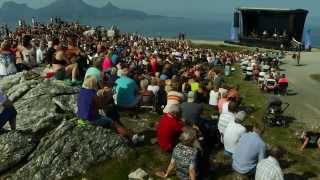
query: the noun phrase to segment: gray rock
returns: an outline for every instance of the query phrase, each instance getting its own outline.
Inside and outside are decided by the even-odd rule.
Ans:
[[[23,72],[19,73],[1,78],[0,82],[0,86],[3,91],[7,91],[8,90],[13,86],[19,84],[19,83],[21,79],[26,73],[27,72]]]
[[[72,121],[65,121],[47,136],[41,139],[41,141],[36,149],[29,158],[29,162],[17,171],[12,177],[12,179],[40,180],[45,179],[62,179],[67,177],[71,177],[86,173],[88,168],[97,163],[114,158],[121,158],[125,157],[129,150],[125,140],[110,130],[89,125],[85,127],[79,127]]]
[[[20,132],[15,131],[11,131],[0,135],[0,173],[1,173],[13,167],[18,164],[24,159],[33,151],[37,144],[34,138],[31,134],[28,134]]]
[[[25,94],[31,89],[35,87],[40,81],[36,80],[32,80],[30,81],[26,81],[22,83],[15,85],[9,89],[7,93],[6,94],[12,102],[17,100]]]
[[[64,111],[67,112],[71,112],[75,114],[77,113],[77,96],[79,95],[74,94],[76,95],[66,95],[58,96],[53,98],[52,101]]]
[[[148,179],[148,173],[147,173],[142,169],[140,168],[135,171],[129,174],[128,177],[129,180],[144,180]]]
[[[52,99],[61,99],[65,99],[65,102],[70,102],[67,100],[69,95],[72,99],[79,90],[79,88],[70,87],[56,81],[43,81],[35,85],[36,81],[35,80],[31,80],[26,82],[22,84],[32,84],[28,87],[32,88],[28,92],[18,99],[15,104],[14,104],[16,108],[18,113],[17,118],[17,128],[22,130],[31,129],[33,130],[33,132],[38,134],[47,131],[49,131],[57,127],[63,119],[64,115],[59,113],[57,106]],[[71,104],[75,103],[75,99],[72,101],[70,101]],[[77,105],[73,104],[73,110]],[[11,93],[11,90],[7,91]],[[63,95],[67,93],[68,95]],[[61,98],[59,96],[64,96]]]
[[[125,139],[116,134],[113,130],[101,128],[89,125],[82,127],[78,127],[74,118],[77,110],[76,101],[79,88],[67,86],[62,81],[48,80],[41,80],[37,74],[25,72],[1,78],[0,81],[0,87],[8,96],[12,100],[17,111],[17,129],[30,133],[25,135],[17,132],[11,132],[0,135],[0,173],[11,172],[4,177],[0,175],[0,178],[33,180],[60,179],[77,176],[85,173],[89,168],[97,163],[115,158],[125,158],[130,150]],[[33,136],[38,138],[39,143],[35,143]]]

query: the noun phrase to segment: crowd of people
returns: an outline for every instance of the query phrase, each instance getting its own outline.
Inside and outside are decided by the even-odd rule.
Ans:
[[[137,119],[137,110],[144,106],[149,106],[155,111],[161,114],[161,119],[155,124],[157,141],[161,150],[172,154],[172,158],[166,172],[157,172],[159,177],[168,177],[175,168],[178,179],[203,179],[207,176],[210,169],[209,156],[213,149],[222,144],[224,148],[225,156],[232,158],[232,167],[237,173],[254,177],[258,180],[283,179],[283,175],[278,162],[282,154],[281,147],[273,147],[268,156],[266,152],[267,148],[261,136],[263,129],[256,124],[253,129],[246,128],[243,124],[248,110],[241,108],[243,101],[238,86],[228,84],[224,79],[224,74],[230,74],[230,67],[237,63],[246,64],[246,70],[251,71],[247,67],[252,67],[252,79],[259,81],[259,76],[262,71],[257,65],[268,66],[269,77],[273,76],[279,84],[288,80],[278,78],[278,73],[273,71],[273,61],[265,62],[261,59],[263,53],[246,51],[242,52],[218,51],[207,49],[193,48],[188,41],[172,41],[155,38],[144,37],[137,34],[122,34],[112,37],[107,37],[105,32],[95,29],[89,36],[85,33],[92,28],[74,23],[61,22],[57,23],[43,24],[18,27],[15,32],[9,32],[2,38],[0,57],[0,75],[5,76],[22,71],[29,71],[38,66],[46,67],[41,77],[51,79],[62,80],[70,86],[81,86],[77,101],[79,124],[90,124],[114,129],[122,136],[132,143],[143,141],[145,137],[134,134],[121,123],[120,111],[130,111]],[[0,129],[6,122],[10,122],[11,128],[15,130],[15,117],[17,113],[12,104],[0,90]],[[206,106],[216,113],[211,117],[205,117],[203,113]],[[267,82],[263,87],[269,87]],[[211,120],[216,117],[218,121]]]
[[[272,92],[275,94],[286,95],[288,91],[288,78],[285,74],[281,74],[281,71],[279,67],[281,63],[281,59],[284,55],[283,53],[265,52],[262,53],[258,51],[254,54],[246,58],[242,59],[241,66],[244,76],[245,80],[251,80],[257,82],[262,91],[267,92]]]

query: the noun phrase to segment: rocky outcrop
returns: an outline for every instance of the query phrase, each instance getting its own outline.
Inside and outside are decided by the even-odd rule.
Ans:
[[[13,167],[18,164],[22,161],[27,158],[30,153],[34,150],[37,144],[37,143],[34,137],[30,134],[16,131],[17,132],[9,132],[1,134],[0,135],[0,173],[1,173]]]
[[[96,127],[91,125],[81,126],[77,127],[76,110],[77,112],[76,101],[79,88],[67,86],[62,81],[48,80],[44,80],[35,74],[24,72],[0,79],[0,87],[8,96],[13,101],[18,113],[17,118],[17,129],[20,131],[13,131],[0,134],[0,178],[5,177],[9,179],[34,179],[38,180],[47,179],[60,179],[77,176],[85,173],[92,166],[97,163],[114,158],[124,158],[130,149],[129,148],[125,139],[117,135],[113,130]]]
[[[77,127],[73,120],[68,121],[64,121],[53,131],[47,136],[41,139],[41,141],[36,149],[29,158],[29,162],[18,170],[16,174],[12,176],[12,179],[22,179],[24,178],[37,180],[46,179],[61,179],[65,177],[70,177],[85,174],[87,169],[94,164],[113,158],[125,157],[128,150],[125,140],[114,133],[110,130],[89,125],[85,127]]]

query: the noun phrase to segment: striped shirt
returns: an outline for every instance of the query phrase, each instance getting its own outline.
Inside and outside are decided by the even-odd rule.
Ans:
[[[256,171],[255,180],[283,180],[283,174],[280,166],[279,165],[278,161],[274,158],[270,156],[267,158],[262,160],[258,163]]]

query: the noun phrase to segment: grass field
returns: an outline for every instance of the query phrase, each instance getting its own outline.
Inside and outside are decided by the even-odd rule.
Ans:
[[[263,137],[269,148],[275,145],[280,145],[285,148],[286,152],[285,156],[281,162],[286,179],[290,180],[311,179],[320,179],[319,172],[320,174],[320,151],[315,149],[308,149],[301,153],[298,148],[300,144],[295,135],[296,132],[300,132],[303,128],[303,124],[298,124],[293,121],[287,128],[266,128],[264,132]],[[123,180],[127,179],[128,174],[138,168],[142,168],[148,172],[150,176],[154,178],[154,173],[159,170],[165,168],[169,162],[170,158],[170,154],[164,153],[160,151],[157,145],[152,145],[147,140],[147,144],[136,148],[130,153],[128,159],[119,161],[115,160],[102,163],[91,169],[89,171],[84,177],[87,179],[102,179]],[[266,104],[267,95],[262,94],[255,83],[241,80],[240,71],[235,71],[230,77],[226,77],[227,84],[235,85],[240,84],[240,92],[244,99],[244,104],[254,107],[255,111],[247,118],[245,124],[248,125],[252,125],[256,123],[263,125],[263,117],[267,103]],[[234,175],[232,171],[229,159],[225,159],[222,149],[220,149],[215,151],[210,159],[214,169],[211,175],[210,179],[215,179],[228,180],[233,179]],[[141,114],[141,119],[145,119],[148,124],[152,127],[153,123],[159,120],[159,115],[147,112]],[[219,46],[197,45],[197,47],[218,49],[219,50],[226,47]],[[207,107],[205,114],[209,115],[214,112]],[[154,133],[147,133],[147,139],[154,137]],[[238,48],[234,49],[232,46],[230,50],[239,50]],[[171,177],[171,179],[175,179],[175,177]]]

